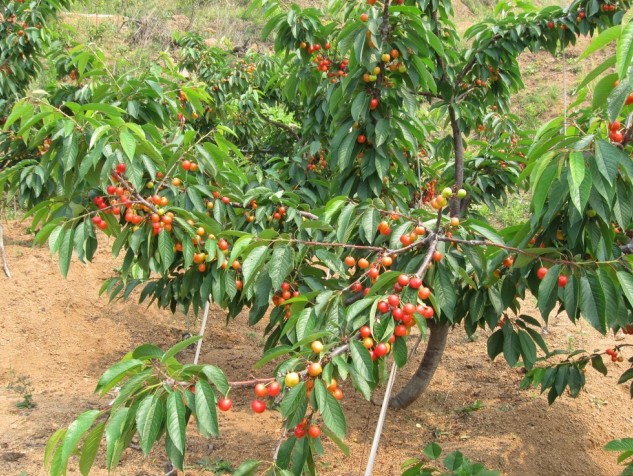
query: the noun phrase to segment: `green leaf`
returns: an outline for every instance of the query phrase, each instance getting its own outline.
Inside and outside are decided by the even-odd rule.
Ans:
[[[621,32],[621,28],[620,24],[607,29],[603,31],[592,39],[589,45],[581,55],[578,59],[581,60],[585,58],[594,52],[602,48],[619,37]]]
[[[618,384],[622,384],[629,380],[633,379],[633,368],[629,368],[621,375],[618,381]]]
[[[88,476],[93,465],[98,451],[105,428],[105,422],[102,422],[94,427],[88,434],[85,439],[82,446],[80,459],[79,460],[79,467],[80,471],[83,476]]]
[[[260,468],[261,462],[253,460],[248,460],[243,463],[233,472],[233,476],[253,476],[257,474],[257,470]]]
[[[631,306],[633,306],[633,277],[630,272],[622,271],[617,271],[617,277],[625,297]]]
[[[198,380],[195,387],[196,390],[195,395],[196,418],[200,432],[204,437],[215,436],[219,436],[219,432],[216,405],[215,397],[213,391],[207,382],[202,380]]]
[[[616,451],[620,452],[627,451],[633,451],[633,438],[624,438],[610,441],[604,448],[607,451]]]
[[[174,244],[170,233],[163,232],[158,235],[158,246],[163,272],[167,273],[170,267],[174,260],[175,255],[174,250]]]
[[[345,455],[345,456],[349,456],[350,452],[348,446],[336,435],[327,427],[323,425],[322,430],[323,434],[333,441]]]
[[[140,404],[136,416],[136,424],[139,435],[141,449],[146,456],[149,454],[161,431],[165,417],[165,403],[163,399],[154,394],[152,394],[143,399]]]
[[[503,352],[504,344],[504,335],[502,329],[498,329],[488,338],[487,345],[487,353],[492,361],[498,355]]]
[[[260,246],[253,249],[248,255],[243,262],[242,269],[244,280],[244,287],[246,288],[253,280],[265,262],[269,249],[267,246]]]
[[[545,322],[547,322],[548,316],[555,306],[558,292],[558,277],[560,273],[560,265],[556,265],[549,269],[539,286],[537,300],[538,298],[538,307]]]
[[[580,276],[580,307],[583,317],[597,330],[605,335],[607,329],[606,310],[606,300],[604,292],[599,281],[596,276],[592,275]]]
[[[332,253],[323,249],[318,249],[315,254],[317,258],[331,270],[337,273],[342,276],[345,276],[347,271],[339,257]]]
[[[106,442],[106,468],[111,469],[118,464],[118,459],[117,452],[117,447],[121,444],[120,441],[130,408],[126,407],[123,407],[114,412],[109,418],[105,428]]]
[[[424,448],[423,452],[429,459],[434,460],[438,459],[440,456],[442,452],[442,448],[436,443],[435,442],[431,442]]]
[[[185,406],[183,401],[181,392],[177,391],[172,391],[167,398],[166,407],[166,422],[167,432],[174,446],[180,453],[184,455],[185,449],[185,438],[186,440],[185,429],[186,425],[185,418]]]
[[[135,138],[128,132],[124,131],[120,133],[120,139],[121,145],[125,153],[131,162],[133,160],[135,155],[137,144]]]
[[[340,438],[344,438],[347,430],[345,418],[339,403],[327,390],[321,379],[316,379],[314,389],[316,393],[316,399],[318,403],[318,410],[322,417],[325,424],[334,434]]]
[[[227,379],[223,371],[219,368],[215,366],[211,365],[205,365],[202,369],[203,373],[222,395],[226,395],[228,392],[230,387]]]
[[[265,352],[261,359],[256,363],[254,367],[258,369],[264,366],[264,365],[278,357],[288,354],[292,351],[293,347],[288,345],[281,345],[272,348]]]
[[[60,464],[62,468],[66,468],[69,458],[76,448],[82,436],[86,433],[100,413],[98,410],[90,410],[83,413],[74,421],[70,424],[68,428],[62,443]]]
[[[99,392],[103,395],[116,385],[120,380],[124,378],[127,374],[139,369],[143,366],[143,361],[136,359],[130,359],[132,360],[122,361],[117,363],[110,367],[101,377],[98,382],[95,392]]]
[[[375,131],[376,140],[375,147],[379,147],[386,142],[389,137],[390,129],[390,125],[388,120],[384,118],[380,118],[376,124]]]
[[[63,439],[67,431],[67,428],[61,428],[56,431],[53,434],[48,440],[44,450],[44,466],[48,467],[51,462],[52,457],[55,453],[55,451],[59,444]]]
[[[625,78],[629,69],[631,66],[631,62],[633,58],[633,22],[629,22],[624,26],[616,48],[616,68],[619,78]]]
[[[60,240],[59,251],[59,264],[61,272],[64,277],[67,277],[70,265],[72,255],[73,247],[73,241],[74,229],[64,229],[62,232],[62,236]]]
[[[161,360],[161,362],[167,362],[167,361],[192,344],[193,344],[203,338],[199,335],[195,335],[177,343],[166,351]]]
[[[526,331],[519,329],[518,334],[521,355],[523,360],[524,365],[527,369],[531,369],[536,361],[536,346],[534,342]]]
[[[371,244],[374,240],[380,219],[380,216],[377,210],[370,208],[363,214],[361,222],[365,236],[365,239]]]
[[[401,368],[406,364],[408,359],[408,355],[406,343],[404,339],[400,337],[397,337],[393,344],[393,354],[394,360],[397,366]]]
[[[591,358],[591,363],[593,368],[605,376],[607,375],[608,371],[604,363],[601,355],[596,355]]]
[[[352,359],[352,362],[357,373],[366,380],[372,382],[373,380],[373,367],[374,365],[369,352],[362,344],[359,340],[352,340],[350,343],[350,351]]]
[[[282,245],[274,248],[268,269],[268,272],[272,282],[272,289],[279,289],[286,278],[288,276],[294,265],[292,247]]]
[[[514,332],[509,324],[505,324],[503,327],[504,340],[503,341],[503,354],[508,364],[512,367],[518,362],[519,355],[521,350],[518,335]]]

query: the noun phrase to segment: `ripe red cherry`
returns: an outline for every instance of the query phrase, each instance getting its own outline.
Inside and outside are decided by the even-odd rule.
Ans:
[[[558,278],[558,286],[560,287],[564,287],[567,285],[568,281],[568,277],[564,275],[560,275]]]
[[[218,401],[218,406],[221,411],[225,412],[230,410],[232,406],[232,400],[231,400],[227,398],[223,398]]]
[[[398,284],[402,287],[406,287],[410,282],[410,278],[409,276],[405,274],[401,274],[398,278],[397,280]]]
[[[412,289],[417,289],[421,287],[423,283],[421,279],[417,277],[412,277],[409,282],[409,287]]]
[[[393,309],[392,310],[392,315],[394,320],[399,321],[403,319],[404,313],[403,309],[397,307]]]
[[[357,138],[357,142],[360,144],[364,144],[366,141],[366,136],[361,134]]]
[[[275,397],[280,394],[281,388],[280,384],[276,381],[273,381],[267,388],[267,392],[268,396],[273,397]]]
[[[266,403],[263,401],[256,399],[252,401],[251,405],[251,409],[256,413],[263,413],[266,409]]]
[[[443,253],[437,250],[433,252],[432,257],[433,261],[434,261],[438,262],[442,260],[443,256]]]
[[[400,337],[406,335],[407,331],[407,329],[405,325],[396,325],[394,331],[394,335]]]
[[[381,313],[385,313],[388,312],[389,308],[389,304],[385,301],[380,301],[377,306],[377,310]]]
[[[305,427],[301,425],[297,425],[294,430],[294,436],[298,439],[300,439],[304,437],[306,433]]]
[[[368,276],[372,279],[376,279],[379,275],[379,271],[377,268],[373,267],[371,268],[370,268],[368,272]]]
[[[366,338],[371,336],[371,330],[369,326],[362,326],[359,331],[359,333],[362,338]]]
[[[434,311],[433,307],[429,306],[426,306],[422,311],[422,315],[425,319],[429,319],[433,317],[434,313]]]
[[[255,395],[261,398],[265,397],[268,395],[268,391],[266,387],[263,383],[259,383],[255,385],[254,390]]]
[[[317,438],[321,435],[321,431],[318,425],[311,425],[308,431],[310,437],[313,438]]]
[[[124,174],[126,171],[126,165],[123,163],[118,163],[115,169],[118,174]]]
[[[408,315],[413,315],[416,311],[416,307],[414,304],[410,303],[406,303],[403,307],[403,312]]]
[[[380,358],[380,357],[384,357],[388,352],[388,348],[387,348],[386,344],[381,342],[382,343],[377,344],[374,350],[375,355]]]
[[[398,295],[393,294],[388,297],[388,302],[392,307],[396,307],[399,305],[400,301],[400,299]]]
[[[548,271],[548,268],[544,267],[540,267],[537,271],[537,277],[542,280],[544,278]]]

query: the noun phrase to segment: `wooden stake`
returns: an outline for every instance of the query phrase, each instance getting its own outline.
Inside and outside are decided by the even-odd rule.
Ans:
[[[2,260],[3,271],[8,278],[12,277],[8,264],[5,251],[3,240],[3,228],[1,224],[0,225],[0,257]]]

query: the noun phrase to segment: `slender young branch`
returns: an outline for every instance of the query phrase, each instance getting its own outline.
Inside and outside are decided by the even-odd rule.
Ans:
[[[260,117],[266,122],[274,126],[282,129],[288,132],[297,141],[301,141],[301,137],[289,126],[281,122],[273,120],[267,117],[263,114],[260,114]]]

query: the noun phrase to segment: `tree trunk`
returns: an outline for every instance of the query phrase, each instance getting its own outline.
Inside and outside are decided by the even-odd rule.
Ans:
[[[454,185],[456,189],[462,188],[464,181],[464,146],[462,134],[456,117],[455,108],[451,105],[449,105],[448,109],[453,138],[455,161],[455,183]],[[456,199],[451,202],[451,216],[459,216],[463,214],[470,200],[462,200]]]
[[[402,409],[407,407],[417,399],[426,389],[439,365],[446,345],[449,329],[449,324],[438,324],[431,320],[427,323],[430,333],[426,349],[422,360],[417,371],[402,390],[394,397],[390,401],[389,405],[391,408]]]

